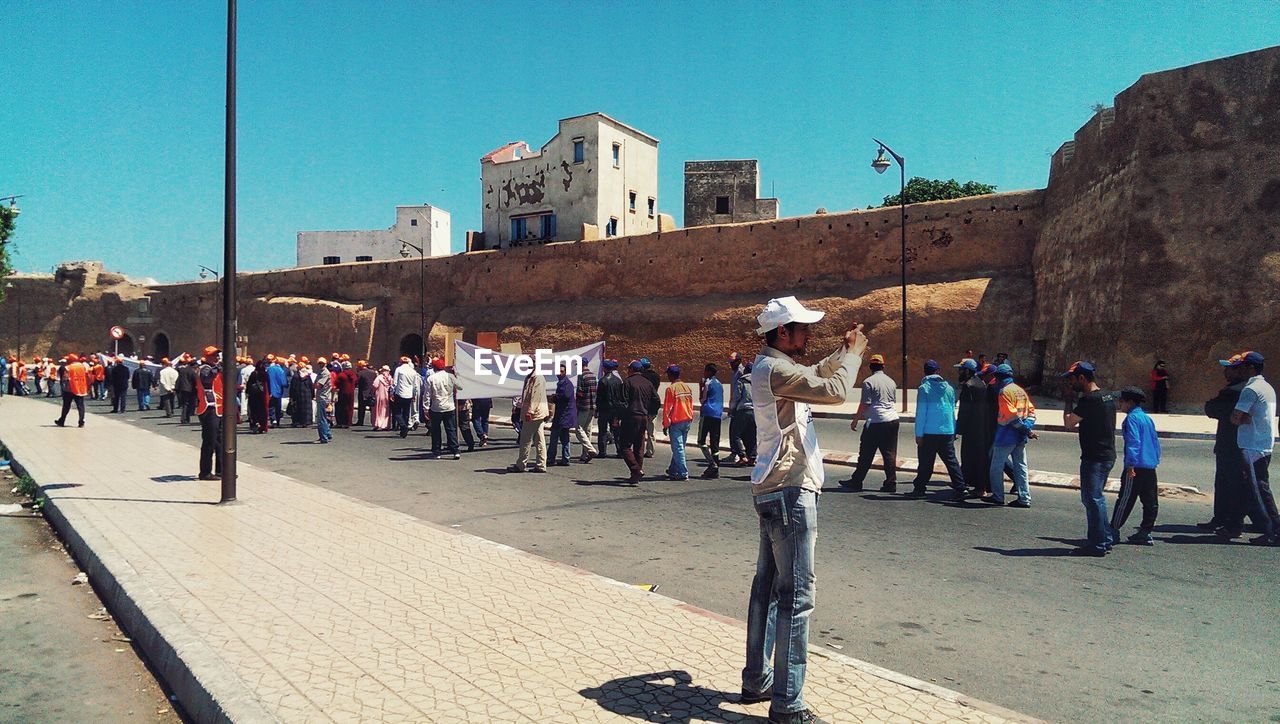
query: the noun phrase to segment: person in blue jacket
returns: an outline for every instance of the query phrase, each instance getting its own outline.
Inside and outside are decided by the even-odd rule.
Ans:
[[[272,427],[279,427],[283,415],[282,399],[288,396],[289,387],[287,371],[284,366],[284,360],[279,359],[272,355],[268,355],[268,361],[269,367],[267,368],[269,399],[269,418]]]
[[[1130,543],[1150,546],[1155,544],[1151,535],[1158,513],[1158,495],[1156,469],[1161,457],[1160,445],[1154,423],[1144,410],[1145,393],[1137,387],[1128,387],[1120,392],[1117,409],[1127,415],[1122,426],[1124,445],[1124,471],[1121,478],[1121,488],[1114,510],[1111,525],[1117,535],[1133,510],[1135,494],[1141,500],[1143,512],[1138,531],[1127,538]]]
[[[954,387],[939,374],[940,365],[931,359],[924,363],[924,376],[917,391],[917,406],[914,427],[919,459],[918,470],[910,496],[922,496],[926,494],[936,458],[940,456],[948,473],[955,500],[963,500],[968,496],[963,474],[955,453],[956,393]]]
[[[698,443],[700,450],[708,465],[700,477],[704,479],[715,479],[719,477],[719,461],[718,456],[724,406],[724,397],[722,384],[717,379],[718,367],[713,363],[708,363],[704,369],[704,377],[700,386],[700,413]]]

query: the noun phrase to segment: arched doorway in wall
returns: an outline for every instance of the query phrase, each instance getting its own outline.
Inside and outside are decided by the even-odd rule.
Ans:
[[[411,333],[403,337],[400,342],[399,349],[399,355],[404,356],[414,357],[421,355],[423,351],[423,339],[418,333]]]
[[[135,353],[135,344],[133,338],[130,334],[126,333],[120,340],[109,340],[106,349],[114,353],[124,356],[133,356]]]
[[[170,356],[170,344],[167,334],[163,332],[157,332],[152,339],[152,355],[157,361]]]

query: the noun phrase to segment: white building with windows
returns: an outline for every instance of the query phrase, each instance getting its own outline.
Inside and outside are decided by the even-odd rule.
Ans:
[[[451,255],[451,217],[447,211],[425,204],[417,206],[396,206],[396,223],[389,229],[341,231],[302,231],[297,234],[297,266],[301,267],[354,262],[390,260],[419,256],[419,247],[427,257]]]
[[[511,142],[481,157],[483,233],[474,238],[471,250],[505,248],[518,245],[642,234],[659,231],[658,194],[658,140],[600,112],[560,120],[558,133],[536,152],[524,141]]]

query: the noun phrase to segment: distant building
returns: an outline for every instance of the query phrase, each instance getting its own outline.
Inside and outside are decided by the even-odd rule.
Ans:
[[[511,142],[481,157],[483,233],[469,235],[469,250],[504,248],[517,245],[641,234],[659,231],[658,192],[658,140],[599,112],[560,120],[558,133],[536,152],[524,141]]]
[[[759,198],[759,165],[757,160],[722,160],[718,161],[689,161],[685,163],[684,226],[689,227],[776,219],[780,210],[777,198]]]
[[[406,244],[421,248],[428,257],[445,256],[451,254],[451,217],[447,211],[426,204],[417,206],[396,206],[396,223],[391,228],[380,230],[327,231],[302,231],[297,234],[297,263],[298,267],[366,261],[395,260],[407,255],[416,257],[420,253]]]

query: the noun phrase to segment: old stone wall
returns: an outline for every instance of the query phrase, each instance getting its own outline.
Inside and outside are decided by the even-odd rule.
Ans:
[[[684,177],[684,225],[688,227],[718,224],[778,219],[778,199],[759,197],[759,164],[757,160],[721,160],[717,161],[686,161]]]
[[[1048,364],[1058,369],[1078,358],[1093,358],[1102,365],[1104,385],[1145,384],[1155,359],[1166,359],[1174,376],[1173,404],[1193,410],[1222,384],[1215,360],[1242,349],[1256,349],[1280,361],[1280,79],[1280,49],[1274,48],[1146,76],[1115,98],[1114,119],[1096,117],[1076,134],[1073,147],[1055,154],[1045,198],[1045,218],[1035,251],[1036,308],[1033,338],[1045,340]]]

